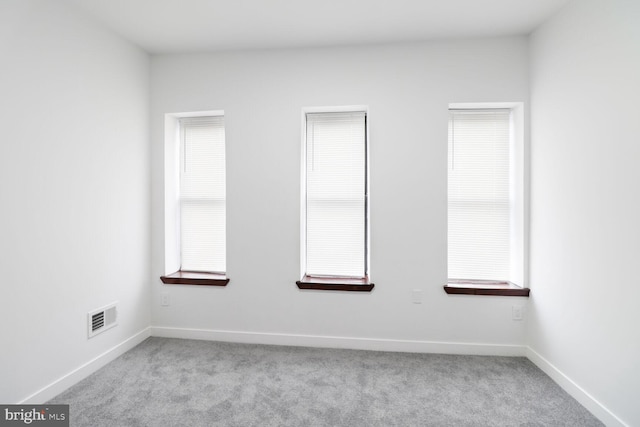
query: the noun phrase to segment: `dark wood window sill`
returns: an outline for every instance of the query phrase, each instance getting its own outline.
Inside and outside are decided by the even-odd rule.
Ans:
[[[299,289],[323,290],[344,291],[369,292],[374,288],[374,284],[369,281],[368,277],[360,279],[352,278],[304,276],[302,279],[296,282]]]
[[[529,297],[530,292],[530,288],[523,288],[510,282],[505,282],[478,280],[450,280],[444,287],[445,293],[450,294],[481,295],[504,296]]]
[[[164,284],[187,285],[216,286],[225,286],[229,283],[230,279],[223,274],[200,272],[178,271],[169,275],[161,276],[161,279]]]

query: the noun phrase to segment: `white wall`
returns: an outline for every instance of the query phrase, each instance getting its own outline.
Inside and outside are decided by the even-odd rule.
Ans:
[[[0,58],[1,63],[0,96],[0,191],[2,207],[0,211],[0,259],[2,275],[0,279],[0,402],[13,403],[29,398],[42,400],[52,393],[37,393],[108,350],[145,330],[149,324],[149,243],[148,56],[124,41],[102,30],[80,13],[61,2],[46,0],[3,0],[0,4]],[[103,334],[87,340],[86,312],[117,300],[119,304],[119,325]]]
[[[253,51],[206,54],[154,56],[152,60],[151,113],[152,160],[152,324],[157,327],[153,333],[255,341],[336,345],[337,341],[314,339],[318,337],[345,337],[344,346],[399,348],[456,352],[524,353],[524,322],[511,321],[511,305],[527,303],[525,299],[500,297],[447,296],[441,288],[446,280],[446,174],[448,102],[528,101],[528,54],[526,37],[499,39],[320,49]],[[372,293],[301,291],[295,285],[299,272],[299,228],[301,116],[302,107],[368,104],[371,146],[371,273],[376,287]],[[225,288],[162,285],[158,277],[164,273],[163,186],[163,114],[202,110],[224,110],[226,115],[228,220],[228,274],[232,282]],[[412,304],[412,289],[423,290],[423,304]],[[170,306],[160,307],[160,293],[169,292]],[[397,340],[401,343],[361,341],[355,339]],[[455,343],[448,346],[430,345],[436,342]],[[186,333],[205,329],[204,335]],[[475,348],[457,344],[480,344]],[[184,328],[190,331],[176,331],[169,328]]]
[[[638,103],[640,95],[640,2],[621,0],[582,0],[573,2],[534,34],[531,41],[532,153],[531,293],[528,341],[533,357],[568,388],[592,396],[581,401],[609,425],[640,425],[639,393],[640,389],[640,324],[638,267],[640,260],[640,167],[640,125]],[[617,415],[618,419],[600,405]]]

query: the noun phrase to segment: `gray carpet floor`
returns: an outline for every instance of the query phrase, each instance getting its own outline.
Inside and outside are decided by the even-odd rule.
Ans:
[[[152,337],[47,403],[70,404],[71,426],[113,427],[156,426],[526,426],[603,426],[600,422],[526,358],[399,353],[240,344]]]

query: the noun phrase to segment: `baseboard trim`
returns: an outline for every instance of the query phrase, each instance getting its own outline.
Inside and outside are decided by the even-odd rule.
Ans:
[[[141,331],[86,363],[22,400],[17,404],[41,404],[51,399],[98,370],[121,355],[133,348],[139,344],[150,336],[150,328],[147,327]]]
[[[539,368],[544,372],[569,394],[592,413],[596,417],[608,427],[630,427],[592,396],[569,377],[551,363],[530,347],[526,347],[526,357]]]
[[[526,346],[513,345],[444,342],[359,338],[308,335],[269,333],[213,330],[183,328],[165,327],[151,327],[151,336],[170,338],[190,339],[255,344],[296,346],[351,349],[362,350],[403,352],[418,353],[431,353],[473,355],[509,356],[526,356]]]

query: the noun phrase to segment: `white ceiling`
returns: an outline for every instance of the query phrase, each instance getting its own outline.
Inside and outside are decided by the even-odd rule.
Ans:
[[[398,42],[450,38],[484,37],[527,34],[571,0],[66,0],[80,6],[118,33],[151,53],[200,52],[222,50],[327,46]]]

